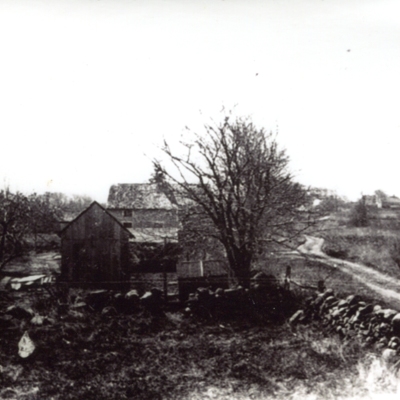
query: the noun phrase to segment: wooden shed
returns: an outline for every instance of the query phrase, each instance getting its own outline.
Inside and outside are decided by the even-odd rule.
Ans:
[[[129,281],[129,268],[130,264],[129,239],[133,236],[123,224],[98,203],[94,202],[60,232],[61,240],[61,281],[76,286],[89,286],[114,287]]]

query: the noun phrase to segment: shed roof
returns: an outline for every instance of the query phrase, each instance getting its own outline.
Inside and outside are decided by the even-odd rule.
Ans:
[[[134,238],[134,234],[127,228],[123,225],[121,221],[120,221],[103,207],[98,202],[94,201],[83,211],[66,225],[59,233],[61,236],[63,232],[67,230],[70,226],[84,214],[93,207],[99,207],[102,211],[108,215],[119,225],[126,231],[128,232],[131,238]]]
[[[145,183],[143,184],[134,183],[130,184],[120,184],[112,185],[109,192],[108,203],[108,209],[158,209],[169,210],[176,209],[177,205],[172,202],[165,193],[156,183]]]

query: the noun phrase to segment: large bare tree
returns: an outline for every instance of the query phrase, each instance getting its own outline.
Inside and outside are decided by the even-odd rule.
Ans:
[[[190,204],[201,224],[188,224],[191,230],[201,229],[200,237],[206,235],[218,241],[224,249],[231,270],[242,285],[248,286],[252,264],[261,253],[269,248],[272,243],[285,244],[301,232],[307,224],[303,224],[304,214],[305,192],[299,184],[295,183],[288,169],[289,160],[284,150],[280,149],[274,135],[257,128],[248,118],[233,118],[229,115],[219,124],[208,124],[201,134],[194,133],[194,139],[189,143],[182,143],[185,149],[183,155],[176,154],[165,140],[162,149],[172,166],[168,169],[158,160],[154,160],[155,176],[163,177],[163,184],[169,183],[177,198],[185,199],[181,204]]]

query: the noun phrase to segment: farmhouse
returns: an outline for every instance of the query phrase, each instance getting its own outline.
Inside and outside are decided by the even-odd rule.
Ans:
[[[188,205],[188,201],[177,197],[172,193],[158,184],[122,184],[114,185],[110,188],[108,200],[108,209],[110,213],[120,220],[135,237],[130,241],[140,246],[133,247],[135,251],[140,253],[142,257],[137,267],[141,271],[154,271],[161,260],[165,265],[167,261],[170,270],[174,266],[179,278],[192,279],[197,277],[226,275],[226,264],[219,254],[216,261],[215,251],[208,252],[201,248],[201,244],[195,242],[190,249],[185,249],[185,243],[181,240],[182,234],[182,209]],[[154,244],[158,244],[164,244],[164,249],[158,251],[158,260],[149,252],[142,252],[147,244]],[[176,243],[175,247],[171,246]],[[190,252],[191,256],[187,257]],[[209,248],[214,246],[206,246]]]
[[[61,241],[61,274],[60,281],[79,286],[85,285],[106,286],[119,285],[129,279],[130,256],[129,249],[129,240],[133,235],[123,224],[97,202],[93,203],[60,231]]]
[[[153,243],[178,242],[178,232],[180,225],[178,214],[178,205],[156,184],[118,184],[111,186],[109,193],[107,209],[112,215],[122,222],[123,226],[127,228],[134,234],[136,242],[149,242]]]
[[[181,226],[178,214],[179,208],[173,195],[164,190],[157,184],[134,184],[119,184],[111,186],[108,199],[108,211],[128,229],[134,237],[131,241],[130,248],[133,258],[132,272],[176,272],[176,266],[179,255],[178,232]]]
[[[378,195],[365,195],[361,198],[364,200],[366,206],[378,208],[395,209],[400,209],[400,200],[398,197],[394,196],[388,196],[382,197]]]
[[[381,200],[380,196],[374,195],[364,195],[363,198],[364,201],[366,206],[378,208],[382,208],[383,204],[382,203],[382,198]]]

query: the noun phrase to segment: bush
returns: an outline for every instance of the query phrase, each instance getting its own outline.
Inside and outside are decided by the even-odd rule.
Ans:
[[[390,255],[397,266],[400,268],[400,240],[399,238],[394,240],[390,249]]]
[[[369,217],[367,207],[365,202],[365,198],[364,197],[358,201],[354,207],[351,213],[350,218],[350,224],[351,226],[360,227],[365,227],[369,225]]]
[[[341,259],[345,259],[348,258],[349,254],[349,250],[347,241],[343,238],[339,236],[334,236],[330,235],[324,242],[323,251],[329,256]]]

